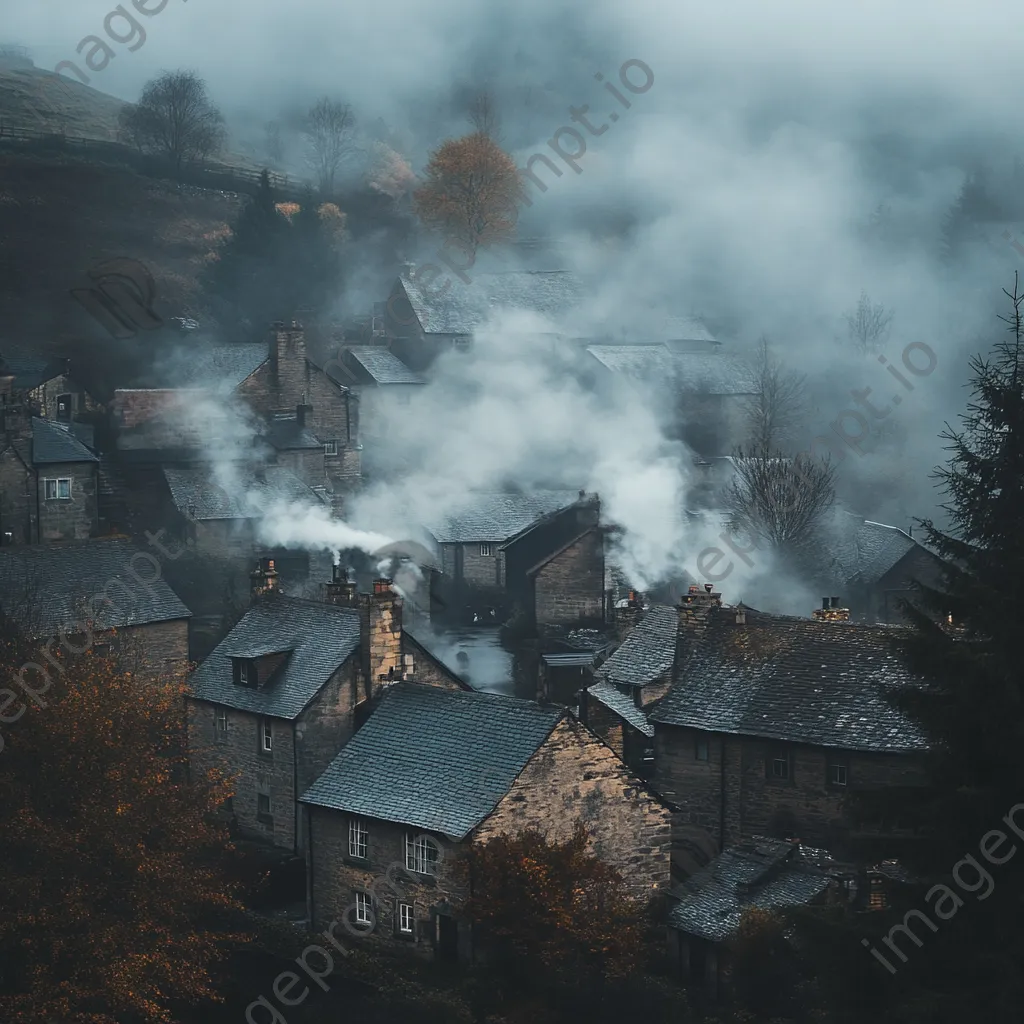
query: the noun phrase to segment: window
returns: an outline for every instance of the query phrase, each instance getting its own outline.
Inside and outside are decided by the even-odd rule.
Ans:
[[[414,930],[414,909],[412,905],[406,904],[399,904],[399,932],[403,934],[412,934]]]
[[[227,718],[226,709],[218,709],[216,717],[216,724],[218,735],[226,735],[228,730],[227,725]]]
[[[266,753],[272,752],[273,747],[272,724],[271,719],[263,719],[261,727],[261,750]]]
[[[349,823],[349,840],[348,844],[349,856],[355,858],[366,858],[367,854],[368,831],[363,820],[356,818],[352,818]]]
[[[705,762],[709,761],[709,747],[707,739],[697,739],[695,742],[695,760]]]
[[[258,686],[258,679],[257,668],[254,662],[246,659],[236,659],[236,681],[239,685],[254,688]]]
[[[259,792],[257,808],[258,815],[269,817],[272,813],[272,806],[269,794]]]
[[[490,557],[492,554],[492,548],[490,544],[480,544],[480,557]]]
[[[426,836],[419,836],[415,838],[406,835],[406,868],[419,874],[436,875],[439,856],[439,850],[436,844]]]
[[[777,781],[789,780],[790,776],[790,761],[787,753],[781,753],[770,756],[768,760],[769,777]]]
[[[843,764],[830,764],[828,770],[828,780],[830,785],[835,786],[841,786],[845,787],[847,784],[847,766]]]
[[[335,440],[324,442],[324,450],[325,456],[338,456],[338,442]]]
[[[370,894],[363,892],[355,892],[355,923],[372,926],[374,923]]]
[[[46,500],[70,500],[71,496],[71,478],[44,479],[44,496]]]

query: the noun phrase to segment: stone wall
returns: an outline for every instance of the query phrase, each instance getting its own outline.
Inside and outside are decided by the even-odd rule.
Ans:
[[[805,745],[776,743],[751,737],[730,736],[657,724],[655,731],[655,788],[668,800],[681,808],[681,822],[708,830],[716,841],[729,845],[759,835],[795,835],[812,845],[839,846],[860,828],[843,806],[846,795],[857,789],[872,790],[921,785],[925,779],[922,760],[911,755],[829,750]],[[770,777],[771,760],[778,756],[789,758],[789,779],[783,780]],[[829,783],[829,765],[843,765],[847,770],[847,786],[839,786]],[[698,743],[706,744],[707,760],[697,760]]]
[[[95,462],[84,463],[50,464],[39,467],[37,481],[39,501],[39,536],[41,541],[85,540],[94,534],[97,523],[97,472]],[[46,498],[45,481],[49,479],[56,480],[63,478],[70,479],[70,499]]]
[[[9,446],[0,451],[0,544],[22,544],[33,543],[37,536],[37,525],[36,482],[35,475],[13,448]],[[4,537],[4,533],[11,533],[10,538]]]
[[[560,722],[517,779],[494,812],[474,833],[474,841],[482,841],[499,834],[512,834],[535,827],[556,841],[567,839],[577,818],[592,830],[591,852],[621,872],[626,886],[634,895],[644,898],[655,896],[668,889],[670,874],[671,813],[618,758],[581,723],[568,716]]]
[[[350,935],[344,921],[355,928],[355,892],[369,892],[377,897],[374,928],[358,940],[374,944],[406,944],[410,950],[430,958],[436,939],[436,912],[457,907],[466,896],[457,867],[459,845],[437,834],[371,818],[358,818],[368,832],[365,860],[349,857],[349,824],[354,816],[318,807],[308,807],[310,845],[307,863],[310,871],[311,913],[314,929],[326,928],[333,920],[341,924],[336,934]],[[418,875],[406,870],[405,847],[406,836],[413,838],[425,834],[437,844],[440,854],[437,876]],[[398,931],[397,907],[400,902],[414,907],[415,928],[412,936],[403,936]],[[468,947],[469,938],[467,925],[460,925],[461,943]]]
[[[188,735],[190,767],[193,772],[202,773],[216,767],[222,768],[235,777],[235,790],[230,806],[241,832],[247,837],[268,842],[282,850],[296,850],[296,815],[294,759],[294,733],[292,723],[281,719],[272,719],[272,753],[264,753],[261,748],[262,716],[189,698],[187,702]],[[259,793],[270,795],[271,813],[269,818],[258,812]],[[227,733],[218,731],[217,717],[222,710],[227,715]]]
[[[124,627],[117,631],[118,643],[122,651],[122,659],[142,676],[155,680],[184,678],[189,668],[189,619],[177,619],[160,622]]]
[[[602,624],[604,617],[604,537],[598,529],[591,529],[555,555],[534,573],[534,599],[536,623],[538,627],[547,625],[570,626]]]

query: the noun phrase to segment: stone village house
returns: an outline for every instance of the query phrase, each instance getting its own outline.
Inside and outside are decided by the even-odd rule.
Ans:
[[[848,793],[865,794],[919,787],[924,781],[925,742],[919,731],[887,702],[886,693],[913,681],[892,649],[893,628],[847,621],[847,610],[836,609],[811,619],[766,614],[745,607],[725,608],[709,587],[691,587],[677,610],[654,605],[596,673],[597,682],[585,692],[581,716],[636,769],[644,768],[655,789],[678,810],[674,825],[676,862],[686,872],[705,864],[712,853],[756,836],[793,837],[841,852],[848,839],[873,839],[882,844],[914,840],[911,822],[857,820],[846,799]]]
[[[621,872],[628,891],[646,900],[665,894],[670,882],[670,812],[616,756],[565,709],[496,694],[437,689],[402,683],[390,689],[369,719],[301,799],[308,809],[307,874],[310,919],[318,929],[335,919],[370,932],[367,941],[407,946],[421,955],[445,960],[468,959],[476,954],[472,929],[459,911],[466,894],[456,865],[465,846],[535,827],[555,839],[567,838],[577,818],[592,830],[592,851]],[[391,884],[373,886],[384,875]]]
[[[386,686],[407,678],[422,686],[461,689],[465,686],[402,628],[402,602],[387,580],[376,580],[372,594],[357,595],[355,585],[339,574],[326,587],[326,599],[320,602],[281,595],[272,560],[265,560],[254,575],[255,595],[250,609],[193,674],[187,705],[190,764],[200,772],[218,763],[239,779],[230,811],[243,835],[292,853],[302,850],[307,833],[298,797],[311,786],[364,721]]]
[[[79,437],[91,440],[91,431],[86,425],[53,422],[34,417],[26,419],[12,415],[8,409],[7,427],[0,441],[0,545],[87,539],[97,533],[97,455]]]
[[[51,651],[59,650],[66,636],[73,647],[81,649],[87,637],[86,626],[92,629],[93,649],[117,654],[125,667],[148,679],[183,678],[188,669],[189,610],[157,571],[153,554],[138,549],[124,538],[106,538],[59,545],[24,545],[0,551],[0,606],[30,637],[39,639]]]

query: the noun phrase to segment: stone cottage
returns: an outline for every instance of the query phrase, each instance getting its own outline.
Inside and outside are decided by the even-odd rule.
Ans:
[[[35,417],[6,431],[0,443],[0,544],[14,544],[87,539],[97,532],[97,455],[79,437],[91,440],[91,429],[81,424],[53,422]]]
[[[848,839],[912,840],[914,823],[901,820],[862,820],[847,802],[847,795],[914,789],[924,783],[925,740],[920,731],[888,702],[887,695],[914,681],[893,649],[894,628],[850,622],[844,609],[834,609],[811,619],[766,614],[741,606],[726,609],[708,584],[704,590],[692,586],[680,605],[677,648],[670,689],[646,715],[654,730],[654,787],[680,810],[679,832],[710,836],[719,849],[757,835],[781,838],[795,837],[840,852]]]
[[[297,800],[319,777],[366,718],[386,688],[403,679],[415,680],[416,685],[455,689],[465,686],[402,628],[402,602],[385,579],[375,581],[373,594],[357,595],[354,584],[335,577],[321,602],[287,597],[278,591],[273,563],[268,559],[255,574],[255,597],[251,608],[198,668],[191,681],[188,714],[190,762],[199,772],[216,764],[239,777],[229,810],[242,834],[289,852],[301,851],[306,837],[303,809]]]
[[[472,956],[473,930],[459,911],[464,897],[456,865],[466,845],[535,827],[555,839],[565,839],[578,818],[592,829],[593,850],[622,873],[628,890],[642,899],[663,895],[669,884],[670,812],[606,746],[563,708],[492,694],[399,685],[388,692],[375,712],[307,792],[309,915],[317,929],[335,920],[369,936],[367,940],[405,946],[429,958],[458,959]]]
[[[183,678],[188,668],[189,611],[164,579],[158,549],[142,550],[121,537],[66,544],[12,547],[0,552],[0,607],[30,636],[45,644],[43,651],[95,649],[118,655],[124,666],[147,679]]]

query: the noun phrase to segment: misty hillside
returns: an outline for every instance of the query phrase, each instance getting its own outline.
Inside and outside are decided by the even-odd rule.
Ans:
[[[0,124],[5,128],[45,132],[106,141],[116,141],[117,118],[125,102],[69,78],[38,68],[0,66]]]

